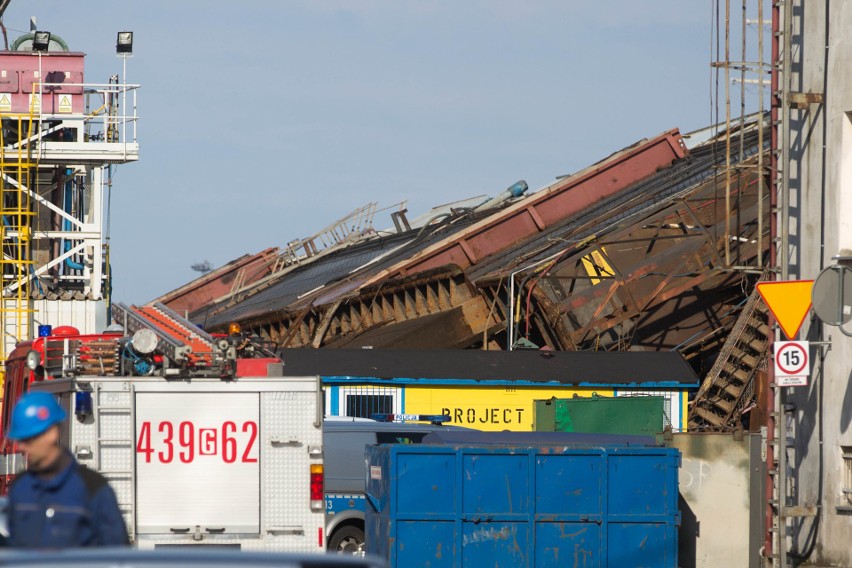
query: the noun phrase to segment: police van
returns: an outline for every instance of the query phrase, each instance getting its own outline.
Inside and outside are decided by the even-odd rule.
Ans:
[[[434,431],[453,430],[469,430],[461,427],[441,425],[449,417],[439,416],[375,414],[372,419],[349,417],[326,417],[323,432],[323,444],[325,452],[325,496],[326,532],[329,552],[360,554],[364,552],[365,540],[365,517],[366,505],[365,494],[366,474],[365,449],[367,445],[384,444],[419,444],[426,435]]]

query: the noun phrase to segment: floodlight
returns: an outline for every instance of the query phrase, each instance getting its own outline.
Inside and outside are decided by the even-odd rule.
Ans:
[[[39,52],[44,52],[48,51],[51,36],[50,32],[44,31],[33,31],[32,50]]]
[[[133,32],[129,31],[123,31],[117,33],[116,54],[132,54],[133,40]]]

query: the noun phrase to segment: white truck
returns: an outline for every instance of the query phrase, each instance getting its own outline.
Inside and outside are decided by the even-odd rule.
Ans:
[[[15,381],[29,384],[28,390],[54,393],[70,417],[62,425],[61,438],[79,462],[105,475],[115,491],[133,543],[141,549],[192,545],[249,550],[325,552],[321,386],[319,377],[282,378],[281,360],[270,357],[240,358],[235,355],[247,347],[245,339],[212,338],[169,313],[170,323],[144,321],[149,315],[136,308],[120,307],[123,313],[140,319],[134,324],[125,316],[125,330],[137,328],[134,336],[74,336],[72,332],[19,345],[7,364],[7,406],[14,404]],[[5,447],[6,481],[24,465],[15,447]],[[29,361],[28,372],[15,373],[15,354]],[[196,347],[183,351],[185,365],[170,358],[191,342]],[[212,350],[203,357],[197,343],[199,336]],[[166,334],[172,337],[174,345],[162,346]],[[154,330],[157,341],[144,332],[139,329]],[[191,341],[181,333],[193,334]],[[103,349],[114,341],[115,348]],[[156,312],[167,313],[161,305]]]

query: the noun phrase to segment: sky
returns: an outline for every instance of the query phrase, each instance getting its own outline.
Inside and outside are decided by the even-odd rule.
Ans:
[[[417,0],[185,0],[130,2],[70,2],[66,0],[12,1],[3,18],[11,41],[29,28],[29,18],[36,15],[39,28],[62,36],[73,50],[86,52],[86,82],[102,83],[123,68],[114,51],[116,31],[134,31],[133,57],[127,61],[127,82],[142,84],[138,94],[140,160],[117,168],[110,201],[110,239],[114,300],[142,304],[199,276],[190,266],[207,260],[214,268],[241,256],[311,235],[355,209],[374,201],[382,208],[406,201],[410,219],[440,204],[483,194],[494,195],[523,178],[533,192],[637,141],[677,127],[686,132],[711,124],[711,2],[672,0]],[[392,226],[388,212],[379,212],[373,225],[380,229]]]

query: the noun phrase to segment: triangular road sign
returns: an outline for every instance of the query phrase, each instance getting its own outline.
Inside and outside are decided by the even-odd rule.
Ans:
[[[764,282],[758,283],[756,287],[786,336],[790,340],[794,340],[811,306],[814,280],[798,280],[796,281],[786,281]]]

